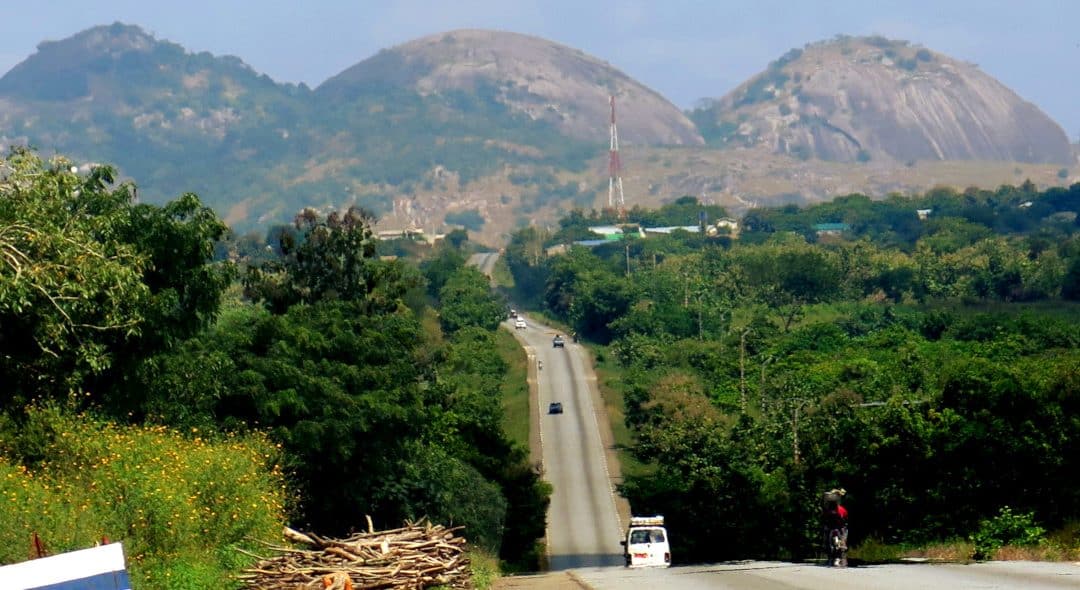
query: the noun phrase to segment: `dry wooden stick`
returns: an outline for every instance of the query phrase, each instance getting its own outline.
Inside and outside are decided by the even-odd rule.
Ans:
[[[375,531],[371,519],[367,518],[368,530],[342,539],[327,538],[311,533],[304,533],[285,527],[282,534],[286,541],[308,548],[267,545],[277,555],[263,559],[249,552],[244,553],[259,558],[259,562],[239,576],[247,587],[268,590],[336,590],[421,589],[437,585],[453,588],[472,588],[465,551],[466,540],[454,534],[463,527],[447,528],[424,521],[385,531]]]

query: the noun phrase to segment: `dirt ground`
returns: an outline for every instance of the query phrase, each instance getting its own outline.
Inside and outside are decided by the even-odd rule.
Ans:
[[[568,572],[550,572],[534,574],[509,576],[498,579],[492,586],[492,590],[587,590],[591,588]]]

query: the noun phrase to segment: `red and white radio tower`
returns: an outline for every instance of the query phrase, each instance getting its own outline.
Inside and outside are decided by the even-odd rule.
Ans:
[[[621,165],[618,148],[618,141],[615,110],[615,97],[610,95],[610,135],[609,168],[609,184],[608,207],[612,208],[617,207],[621,218],[625,213],[625,203],[621,175]]]

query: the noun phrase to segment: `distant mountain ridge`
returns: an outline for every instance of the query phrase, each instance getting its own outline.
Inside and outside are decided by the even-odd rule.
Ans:
[[[1075,163],[1067,137],[1061,127],[1034,106],[974,66],[908,43],[877,37],[840,37],[830,41],[814,43],[791,51],[722,98],[693,114],[712,145],[759,148],[802,157],[851,162],[886,157],[901,161],[934,160],[990,160],[1066,164]]]
[[[920,179],[912,161],[978,157],[1011,174],[1017,161],[1071,166],[1076,160],[1061,128],[985,74],[971,74],[944,56],[896,42],[847,40],[849,50],[830,48],[829,60],[810,62],[815,46],[789,54],[727,96],[686,115],[657,93],[602,61],[557,43],[516,33],[464,30],[428,36],[377,53],[316,87],[278,83],[234,57],[189,52],[175,43],[158,40],[136,26],[116,23],[40,44],[38,51],[0,78],[0,144],[25,144],[85,161],[109,162],[137,181],[143,201],[158,202],[194,191],[239,232],[288,221],[304,206],[329,209],[358,204],[381,216],[388,227],[416,226],[437,233],[455,225],[447,220],[469,220],[471,234],[495,244],[521,224],[549,222],[573,207],[593,208],[606,204],[609,93],[616,96],[624,160],[638,166],[627,171],[628,197],[641,205],[689,194],[718,199],[736,210],[771,200],[816,200],[843,190],[894,191],[937,183],[938,175]],[[912,181],[875,180],[860,170],[861,183],[840,182],[830,163],[851,161],[901,168]],[[958,87],[979,89],[965,110],[957,108]],[[897,96],[910,98],[906,118],[891,117]],[[927,122],[937,117],[948,123],[935,130]],[[985,165],[971,183],[989,179]]]
[[[118,23],[85,30],[64,40],[40,43],[38,51],[0,78],[0,143],[28,144],[45,151],[119,166],[122,172],[137,179],[144,199],[159,200],[187,191],[197,192],[222,212],[227,211],[226,194],[239,190],[270,191],[280,179],[268,170],[253,172],[243,170],[262,154],[274,153],[272,160],[259,162],[270,169],[289,155],[294,157],[309,148],[302,116],[310,89],[276,82],[257,73],[238,58],[189,53],[177,44],[158,40],[135,26]]]

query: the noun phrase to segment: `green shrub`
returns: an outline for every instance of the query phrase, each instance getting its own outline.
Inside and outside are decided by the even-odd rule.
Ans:
[[[894,545],[883,543],[879,539],[871,537],[865,540],[857,546],[852,548],[849,553],[849,557],[863,562],[872,563],[882,563],[898,561],[902,553],[902,547],[898,545]]]
[[[916,59],[908,58],[902,58],[897,61],[898,67],[907,71],[915,71],[918,66],[918,62]]]
[[[450,225],[460,225],[471,231],[477,232],[481,230],[485,222],[484,218],[478,210],[474,209],[460,211],[450,212],[445,215],[445,222]]]
[[[36,531],[53,554],[90,547],[103,537],[123,543],[133,588],[224,588],[222,581],[239,572],[249,561],[234,548],[254,549],[256,540],[277,540],[285,515],[286,496],[277,447],[260,435],[204,437],[194,431],[185,435],[160,427],[120,426],[87,416],[72,416],[53,409],[33,409],[22,427],[8,430],[0,458],[0,564],[25,561],[31,534]]]
[[[1005,545],[1029,546],[1036,545],[1045,537],[1045,529],[1035,524],[1033,513],[1014,514],[1010,507],[1006,506],[1000,509],[998,516],[980,521],[979,530],[969,538],[974,544],[973,558],[979,560],[991,558],[995,551]]]
[[[808,145],[802,144],[798,144],[790,147],[790,153],[802,161],[808,161],[813,155],[813,151]]]

